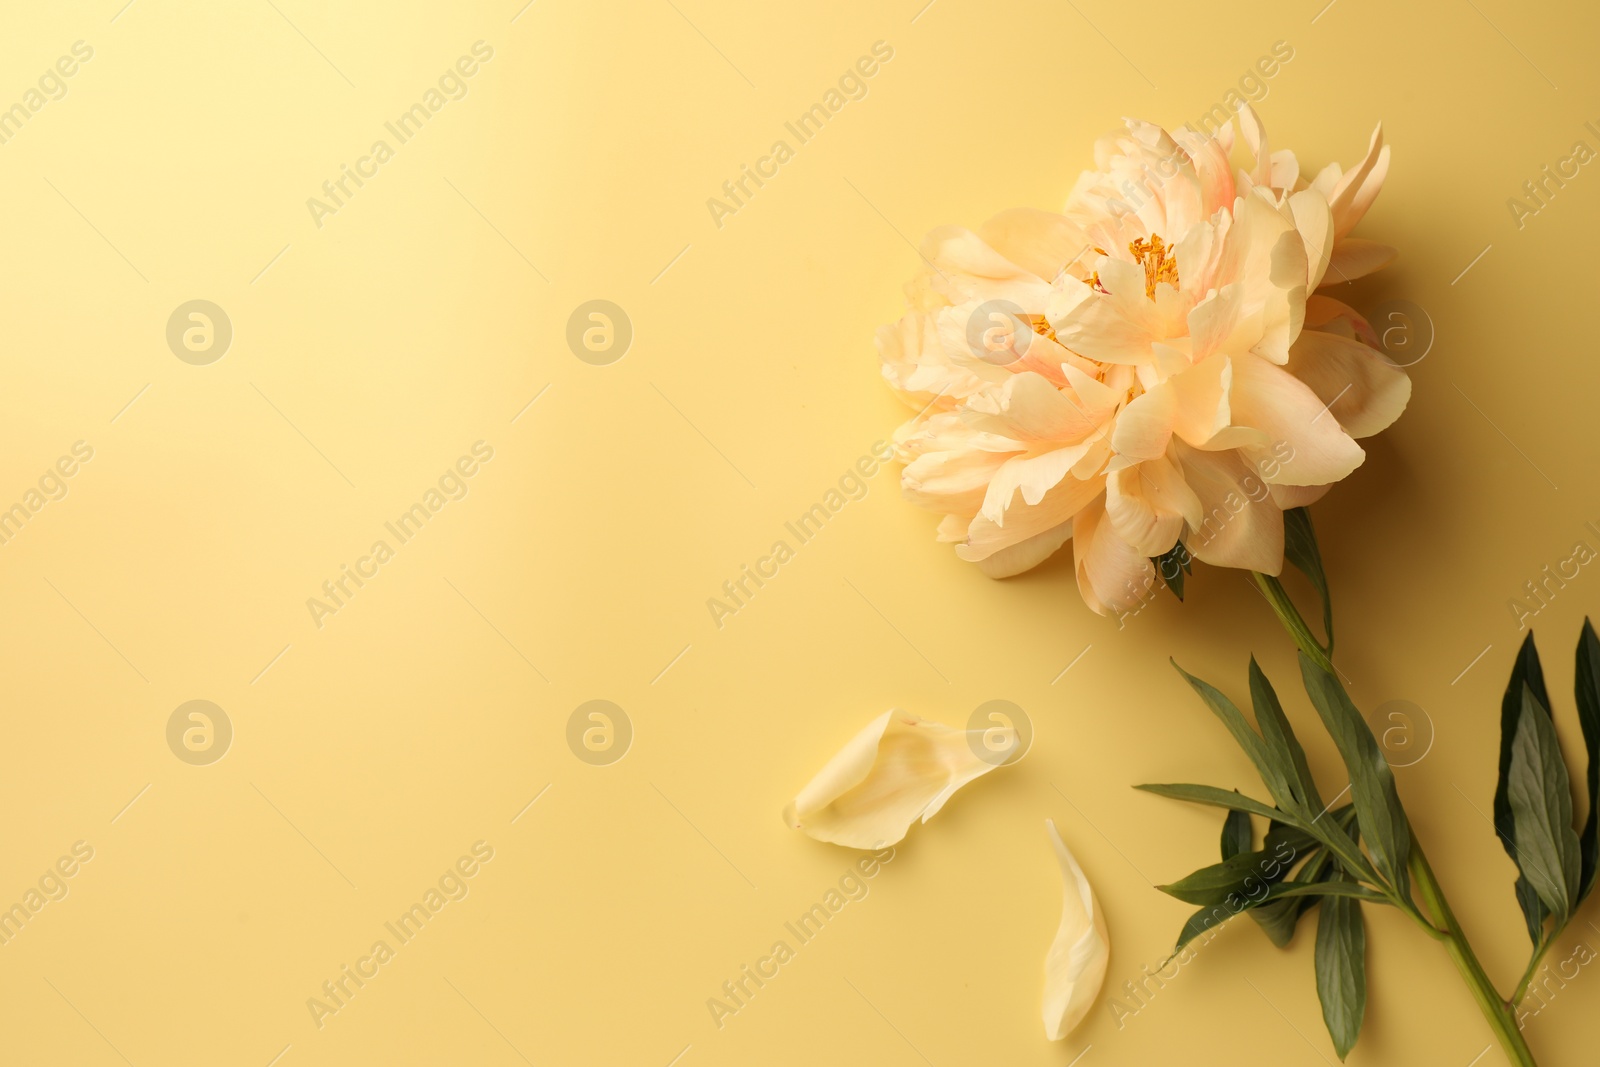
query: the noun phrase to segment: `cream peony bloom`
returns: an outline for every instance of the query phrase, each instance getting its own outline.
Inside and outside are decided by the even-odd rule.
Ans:
[[[1247,105],[1238,115],[1243,165],[1232,170],[1233,126],[1210,138],[1136,121],[1096,145],[1097,170],[1081,176],[1062,215],[1027,209],[1005,212],[973,232],[948,226],[929,233],[922,250],[929,267],[908,289],[910,311],[877,335],[884,377],[919,413],[895,434],[905,496],[943,515],[937,536],[992,577],[1015,575],[1041,563],[1071,538],[1080,592],[1102,615],[1133,609],[1157,585],[1153,561],[1182,542],[1195,559],[1277,575],[1283,564],[1283,510],[1312,503],[1365,459],[1355,439],[1377,433],[1397,419],[1410,396],[1409,378],[1379,354],[1373,329],[1356,311],[1316,290],[1376,271],[1394,258],[1392,248],[1348,236],[1381,189],[1390,156],[1377,130],[1364,160],[1348,173],[1334,163],[1307,182],[1292,152],[1270,150],[1258,117]]]
[[[967,732],[891,709],[873,720],[827,763],[783,811],[784,822],[816,839],[859,849],[876,849],[900,842],[916,820],[926,821],[939,811],[956,790],[1005,762],[983,758]]]
[[[1086,1017],[1103,985],[1109,961],[1109,942],[1104,918],[1090,884],[1050,819],[1045,821],[1061,870],[1064,887],[1064,898],[1061,922],[1045,962],[1046,977],[1043,1004],[1043,1019],[1047,1037],[1053,1041],[1062,1039]]]

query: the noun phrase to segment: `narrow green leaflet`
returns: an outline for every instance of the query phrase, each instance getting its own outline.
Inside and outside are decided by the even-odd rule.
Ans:
[[[1180,539],[1173,547],[1161,556],[1150,558],[1161,578],[1179,601],[1183,601],[1185,575],[1191,571],[1193,558]]]
[[[1276,761],[1292,768],[1289,784],[1293,795],[1308,818],[1321,812],[1323,804],[1308,766],[1304,751],[1284,713],[1274,690],[1252,654],[1249,667],[1249,681],[1254,712],[1266,748]]]
[[[1232,701],[1209,683],[1187,673],[1173,661],[1173,665],[1232,734],[1255,766],[1277,805],[1287,810],[1295,810],[1295,797],[1289,786],[1289,775],[1294,772],[1288,764],[1280,763]]]
[[[1531,631],[1520,648],[1502,701],[1501,716],[1501,738],[1497,784],[1493,805],[1494,826],[1504,848],[1515,862],[1519,856],[1509,797],[1509,775],[1513,745],[1523,708],[1522,695],[1524,684],[1530,689],[1542,708],[1550,708],[1541,664]],[[1536,945],[1541,943],[1546,912],[1537,893],[1520,869],[1514,890],[1532,942]]]
[[[1228,860],[1239,854],[1251,851],[1253,843],[1253,828],[1249,814],[1236,810],[1230,810],[1225,818],[1221,838],[1221,855],[1223,860]]]
[[[1588,814],[1580,839],[1582,866],[1579,895],[1580,901],[1588,896],[1595,883],[1597,863],[1600,858],[1600,823],[1596,820],[1600,809],[1597,799],[1600,795],[1600,642],[1590,621],[1586,617],[1577,649],[1575,686],[1576,700],[1586,751],[1586,775]]]
[[[1252,902],[1262,899],[1272,884],[1282,879],[1288,873],[1289,865],[1265,850],[1239,853],[1224,861],[1201,869],[1174,883],[1156,887],[1180,900],[1203,906],[1227,905],[1235,910],[1242,910]]]
[[[1246,911],[1267,907],[1288,899],[1305,900],[1307,908],[1321,898],[1344,897],[1371,903],[1389,903],[1384,896],[1351,881],[1324,881],[1314,883],[1283,882],[1270,886],[1260,899],[1245,898],[1203,907],[1189,918],[1181,931],[1173,952],[1174,956],[1198,935]]]
[[[1366,997],[1364,922],[1358,900],[1342,896],[1329,896],[1321,905],[1315,949],[1316,984],[1324,1019],[1338,1055],[1342,1061],[1355,1044],[1363,1021]]]
[[[1539,706],[1530,687],[1523,686],[1523,708],[1512,747],[1512,757],[1508,775],[1508,799],[1512,810],[1517,864],[1547,910],[1555,916],[1558,931],[1576,908],[1581,872],[1580,845],[1572,826],[1573,811],[1569,777],[1549,713]]]
[[[1210,786],[1190,784],[1141,784],[1133,788],[1165,797],[1255,814],[1270,819],[1279,819],[1283,814],[1277,809],[1233,791]]]
[[[1316,589],[1322,600],[1326,652],[1331,656],[1334,643],[1331,600],[1325,571],[1321,560],[1308,508],[1300,507],[1284,512],[1285,559],[1306,575]]]
[[[1365,839],[1379,872],[1404,896],[1409,886],[1406,865],[1410,850],[1410,829],[1397,793],[1393,773],[1369,727],[1336,678],[1301,652],[1300,662],[1306,690],[1340,752],[1350,774],[1352,798],[1361,835]]]

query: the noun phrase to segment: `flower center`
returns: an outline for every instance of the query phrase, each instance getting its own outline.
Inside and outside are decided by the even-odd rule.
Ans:
[[[1129,243],[1129,251],[1144,269],[1146,297],[1154,300],[1156,283],[1166,281],[1176,289],[1179,285],[1177,266],[1173,248],[1165,245],[1160,235],[1152,234],[1149,240],[1137,239]]]
[[[1045,316],[1036,314],[1023,315],[1024,322],[1036,333],[1053,341],[1059,342],[1054,329]]]

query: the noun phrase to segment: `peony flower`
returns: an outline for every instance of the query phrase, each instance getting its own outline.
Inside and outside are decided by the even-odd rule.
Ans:
[[[1091,886],[1050,819],[1045,821],[1061,870],[1064,887],[1064,898],[1061,922],[1045,962],[1046,977],[1043,1004],[1043,1019],[1047,1037],[1053,1041],[1062,1039],[1083,1020],[1090,1010],[1104,982],[1109,960],[1109,942],[1104,918]]]
[[[783,811],[784,822],[816,839],[859,849],[875,849],[898,843],[917,819],[925,822],[939,811],[955,791],[1006,761],[983,758],[967,732],[891,709],[873,720],[827,763]]]
[[[909,312],[877,335],[884,378],[918,412],[894,437],[906,498],[943,516],[936,535],[993,578],[1034,568],[1072,539],[1077,582],[1087,604],[1101,614],[1131,610],[1156,586],[1155,560],[1179,544],[1200,561],[1277,575],[1283,564],[1283,510],[1312,503],[1364,461],[1357,439],[1377,433],[1397,419],[1409,397],[1410,379],[1379,353],[1373,328],[1356,311],[1317,290],[1368,274],[1393,260],[1393,249],[1349,236],[1381,188],[1390,158],[1378,129],[1361,164],[1347,172],[1334,163],[1307,181],[1290,151],[1272,149],[1252,108],[1238,113],[1242,166],[1232,170],[1233,126],[1213,138],[1136,121],[1096,145],[1096,170],[1081,175],[1061,215],[1026,208],[1005,212],[974,231],[945,226],[930,233],[922,246],[927,268],[908,288]]]

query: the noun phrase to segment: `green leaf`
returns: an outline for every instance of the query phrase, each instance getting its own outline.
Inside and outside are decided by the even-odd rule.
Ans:
[[[1248,913],[1276,947],[1285,948],[1291,941],[1300,917],[1317,903],[1317,897],[1300,896],[1275,899],[1252,908]],[[1322,881],[1330,869],[1332,858],[1329,852],[1320,849],[1315,852],[1286,885],[1308,885]]]
[[[1165,553],[1158,557],[1152,557],[1151,561],[1161,578],[1180,602],[1184,600],[1184,576],[1191,571],[1193,557],[1180,539]]]
[[[1192,941],[1201,934],[1224,923],[1235,914],[1227,909],[1220,907],[1202,907],[1187,920],[1181,930],[1171,955],[1178,955]]]
[[[1349,699],[1338,679],[1301,652],[1300,662],[1306,690],[1340,752],[1350,774],[1352,799],[1361,836],[1365,839],[1378,870],[1403,898],[1408,894],[1407,860],[1410,852],[1410,829],[1398,796],[1393,773],[1368,725]]]
[[[1523,708],[1522,695],[1524,686],[1529,687],[1542,708],[1550,707],[1539,657],[1531,630],[1519,650],[1502,702],[1501,713],[1501,733],[1497,785],[1493,803],[1493,822],[1503,847],[1514,862],[1518,858],[1518,848],[1509,797],[1509,776],[1513,746]],[[1536,891],[1520,869],[1514,892],[1524,916],[1530,939],[1536,946],[1541,943],[1546,912]]]
[[[1280,808],[1290,811],[1295,809],[1295,797],[1289,786],[1289,775],[1293,774],[1293,768],[1286,762],[1280,762],[1268,749],[1262,738],[1228,697],[1206,682],[1186,672],[1173,661],[1173,665],[1201,697],[1208,707],[1227,727],[1256,768],[1273,799]]]
[[[1233,791],[1210,786],[1189,784],[1141,784],[1133,788],[1165,797],[1234,810],[1262,816],[1269,819],[1278,819],[1284,814],[1277,809]]]
[[[1202,868],[1175,883],[1156,887],[1181,900],[1198,905],[1226,905],[1239,912],[1263,898],[1271,885],[1287,875],[1290,865],[1274,854],[1263,850],[1239,853],[1220,863]]]
[[[1250,688],[1255,716],[1266,748],[1276,761],[1291,768],[1288,784],[1301,809],[1309,818],[1322,811],[1323,805],[1308,765],[1304,751],[1284,713],[1274,690],[1252,654],[1249,667]]]
[[[1308,509],[1301,507],[1284,512],[1285,559],[1307,576],[1321,597],[1323,608],[1323,620],[1326,643],[1323,648],[1331,656],[1334,644],[1331,600],[1326,576]]]
[[[1564,926],[1576,905],[1581,875],[1580,844],[1572,826],[1573,814],[1570,782],[1550,713],[1539,705],[1530,687],[1524,685],[1522,711],[1512,749],[1512,759],[1508,774],[1508,791],[1513,820],[1517,863],[1544,906],[1555,917],[1557,930]]]
[[[1256,906],[1281,899],[1295,897],[1345,897],[1373,903],[1390,903],[1384,895],[1353,882],[1345,881],[1324,881],[1316,883],[1285,882],[1272,886],[1262,901],[1258,902]]]
[[[1225,819],[1221,837],[1221,856],[1223,860],[1231,859],[1236,855],[1251,851],[1253,844],[1253,827],[1249,815],[1236,809],[1229,811]]]
[[[1600,823],[1596,820],[1600,811],[1600,725],[1600,642],[1590,621],[1586,617],[1577,649],[1575,686],[1577,706],[1586,749],[1587,767],[1586,777],[1588,814],[1580,839],[1582,866],[1578,901],[1587,897],[1594,886],[1600,854]]]
[[[1321,906],[1315,950],[1316,984],[1325,1022],[1339,1057],[1343,1061],[1356,1042],[1363,1021],[1366,997],[1364,922],[1358,900],[1342,896],[1330,896]]]

